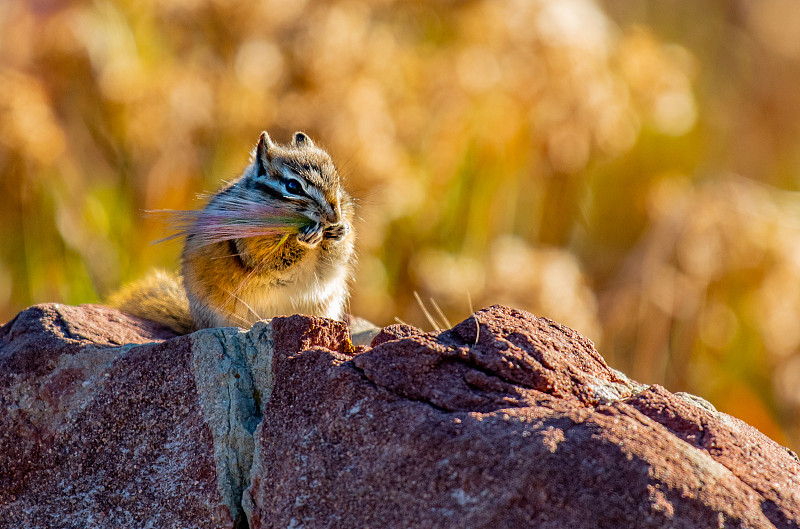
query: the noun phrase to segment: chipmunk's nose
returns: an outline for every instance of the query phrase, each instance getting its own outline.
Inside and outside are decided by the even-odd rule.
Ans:
[[[330,226],[335,225],[341,222],[341,214],[340,209],[338,206],[334,207],[325,208],[325,210],[320,212],[320,220],[322,224],[326,226]]]

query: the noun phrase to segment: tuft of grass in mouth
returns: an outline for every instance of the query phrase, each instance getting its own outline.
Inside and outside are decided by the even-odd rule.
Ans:
[[[161,242],[193,235],[199,245],[207,245],[233,239],[269,236],[281,237],[281,243],[305,226],[315,222],[307,216],[287,208],[285,202],[261,197],[257,200],[223,195],[215,198],[212,207],[196,210],[164,210],[148,211],[150,215],[163,219],[173,233],[156,242]]]

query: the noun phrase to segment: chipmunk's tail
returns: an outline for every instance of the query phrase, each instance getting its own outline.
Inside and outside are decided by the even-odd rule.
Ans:
[[[181,277],[177,274],[156,270],[141,279],[126,285],[108,299],[108,305],[121,311],[137,317],[153,321],[166,326],[181,334],[187,334],[197,329],[190,315],[189,303],[183,285]]]

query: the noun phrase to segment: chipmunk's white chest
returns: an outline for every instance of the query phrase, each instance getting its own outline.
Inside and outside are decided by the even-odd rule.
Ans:
[[[249,312],[248,319],[267,319],[278,315],[306,314],[338,319],[342,319],[347,295],[347,268],[343,266],[333,266],[320,263],[320,257],[315,253],[308,256],[277,278],[263,279],[259,278],[253,279],[254,283],[242,300],[249,306],[244,308]]]

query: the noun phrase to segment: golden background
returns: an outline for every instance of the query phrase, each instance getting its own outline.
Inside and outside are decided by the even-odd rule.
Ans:
[[[436,300],[453,323],[486,304],[505,303],[560,321],[591,337],[610,364],[640,381],[698,394],[785,444],[800,449],[800,197],[800,4],[793,0],[690,1],[576,0],[310,2],[277,0],[243,3],[224,0],[11,1],[0,3],[0,322],[33,302],[93,303],[153,267],[176,268],[180,247],[175,243],[153,244],[166,230],[142,211],[199,207],[195,195],[239,174],[262,128],[280,142],[299,129],[330,150],[360,204],[359,257],[350,311],[384,325],[399,319],[430,329],[412,293]]]

